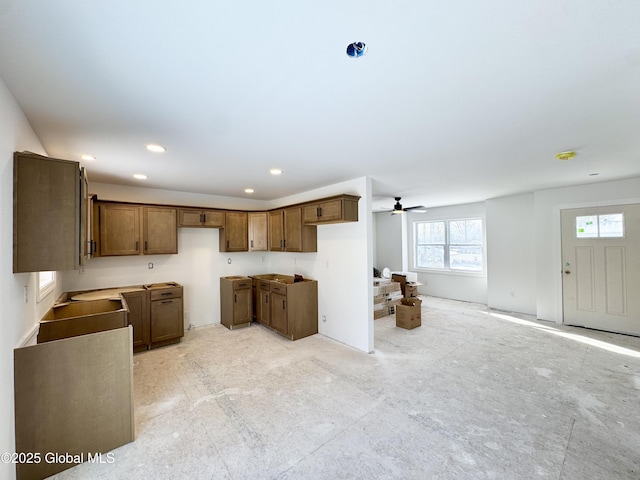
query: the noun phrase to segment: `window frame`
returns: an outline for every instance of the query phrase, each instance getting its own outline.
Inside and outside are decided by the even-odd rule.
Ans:
[[[55,291],[57,282],[57,273],[54,271],[49,271],[45,272],[36,272],[36,302],[39,302]],[[43,284],[41,278],[41,274],[51,274],[51,279]]]
[[[435,218],[428,220],[418,220],[413,222],[412,242],[413,266],[415,271],[422,272],[446,274],[470,276],[486,276],[486,241],[485,220],[483,216]],[[451,259],[450,250],[452,246],[475,246],[480,247],[482,253],[481,270],[471,270],[456,268],[451,268]],[[481,236],[481,243],[477,245],[472,245],[455,243],[451,243],[450,232],[450,222],[479,221],[482,229]],[[444,248],[444,268],[418,266],[418,247],[425,246],[440,246]],[[445,243],[441,244],[437,243],[418,243],[418,224],[432,224],[434,223],[443,223],[445,228],[444,237]]]

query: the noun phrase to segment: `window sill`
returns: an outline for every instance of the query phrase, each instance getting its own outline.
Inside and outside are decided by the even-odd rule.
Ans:
[[[460,276],[471,277],[486,278],[486,271],[479,272],[465,271],[445,269],[434,269],[414,268],[414,272],[425,274],[436,274],[447,275]]]

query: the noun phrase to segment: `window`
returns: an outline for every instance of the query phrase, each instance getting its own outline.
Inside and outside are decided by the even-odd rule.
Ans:
[[[463,220],[451,220],[427,222],[414,222],[414,243],[415,247],[414,266],[418,269],[438,269],[448,271],[475,272],[482,272],[484,260],[483,251],[483,228],[481,219],[467,219]]]
[[[45,271],[41,272],[37,272],[37,277],[38,287],[36,300],[39,302],[46,297],[50,293],[55,290],[56,282],[56,272],[52,271]]]
[[[592,215],[586,216],[576,216],[576,238],[582,239],[587,238],[620,238],[624,237],[624,218],[622,213],[614,214]]]

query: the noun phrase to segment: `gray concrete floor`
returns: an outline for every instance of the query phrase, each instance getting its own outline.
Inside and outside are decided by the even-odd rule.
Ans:
[[[52,477],[58,479],[432,479],[640,479],[640,338],[562,326],[489,310],[481,305],[424,297],[422,326],[413,330],[396,329],[394,315],[375,321],[375,354],[362,353],[319,335],[291,342],[257,325],[232,332],[221,326],[202,327],[188,332],[181,344],[134,355],[136,441],[115,450],[112,464],[83,464]]]

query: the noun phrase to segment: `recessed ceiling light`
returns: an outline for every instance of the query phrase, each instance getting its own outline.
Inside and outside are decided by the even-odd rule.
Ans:
[[[146,146],[147,150],[148,150],[155,153],[162,153],[166,151],[166,148],[160,145],[154,144],[147,144]]]
[[[576,156],[576,152],[574,151],[564,151],[556,154],[556,158],[559,160],[569,160]]]
[[[270,171],[271,174],[274,175],[278,175],[282,174],[282,170],[277,168],[272,168]]]
[[[93,156],[87,154],[83,154],[82,156],[81,154],[81,159],[87,161],[93,161],[97,159]]]
[[[139,174],[134,174],[133,177],[139,180],[146,180],[148,177],[146,175],[137,173]]]
[[[245,188],[244,191],[246,193],[254,193],[254,189],[252,188]]]

